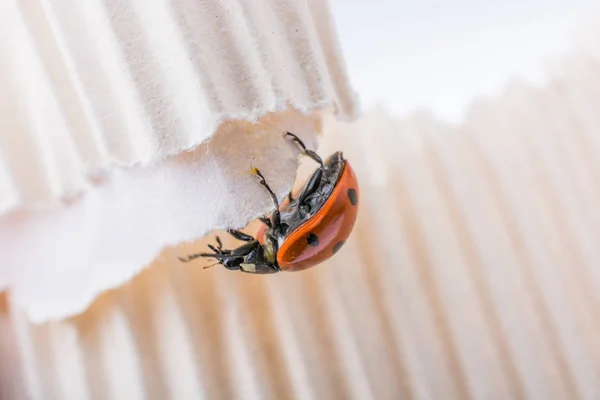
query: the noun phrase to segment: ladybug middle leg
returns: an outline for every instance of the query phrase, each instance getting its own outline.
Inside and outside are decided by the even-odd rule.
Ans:
[[[286,132],[286,136],[290,136],[294,142],[298,144],[298,145],[301,149],[303,153],[304,154],[312,159],[319,164],[323,169],[324,165],[322,158],[315,152],[311,150],[306,148],[305,144],[303,142],[299,137],[294,134],[290,132]]]

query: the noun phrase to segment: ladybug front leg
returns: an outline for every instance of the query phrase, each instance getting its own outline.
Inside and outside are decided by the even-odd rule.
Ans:
[[[232,229],[228,229],[227,232],[232,236],[238,240],[248,242],[254,241],[256,239],[255,238],[249,235],[237,230]]]
[[[273,227],[272,226],[271,220],[267,217],[260,217],[259,220],[263,223],[269,228]]]
[[[274,204],[275,208],[272,214],[271,227],[276,230],[280,228],[280,222],[281,220],[279,208],[279,203],[276,195],[267,183],[264,177],[260,171],[256,167],[252,170],[259,178],[259,182],[269,193]]]

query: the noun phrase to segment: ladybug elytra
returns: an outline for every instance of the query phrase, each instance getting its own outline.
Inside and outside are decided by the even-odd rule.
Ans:
[[[357,216],[359,190],[356,176],[350,165],[340,152],[336,152],[324,162],[318,154],[306,148],[303,142],[294,134],[285,132],[299,147],[304,154],[320,165],[311,176],[296,199],[290,193],[281,206],[277,198],[258,169],[252,170],[273,201],[274,210],[269,217],[260,217],[263,225],[255,237],[233,229],[227,229],[228,233],[245,244],[231,250],[223,249],[221,239],[216,236],[217,246],[207,245],[214,252],[194,254],[180,261],[187,262],[199,257],[206,257],[215,259],[227,269],[258,274],[268,274],[283,271],[297,271],[306,269],[321,263],[335,254],[344,244],[352,230]]]

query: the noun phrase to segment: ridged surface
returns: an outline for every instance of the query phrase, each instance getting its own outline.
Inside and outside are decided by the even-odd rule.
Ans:
[[[424,114],[400,121],[374,110],[355,124],[333,124],[320,151],[325,154],[341,148],[354,166],[361,183],[361,210],[351,241],[329,262],[309,272],[256,277],[177,262],[177,257],[204,248],[205,242],[165,251],[155,264],[124,287],[102,295],[85,314],[69,320],[37,326],[29,324],[18,307],[7,298],[0,317],[1,398],[6,399],[233,399],[373,399],[600,399],[600,248],[597,241],[600,236],[600,64],[596,53],[588,52],[556,64],[559,77],[541,89],[514,82],[499,98],[476,101],[462,126],[449,127]]]
[[[213,230],[231,227],[243,228],[250,221],[271,210],[272,202],[251,172],[253,166],[261,170],[281,200],[289,193],[297,173],[298,163],[298,149],[291,140],[284,138],[283,132],[293,131],[310,146],[314,146],[316,134],[321,131],[322,117],[329,112],[322,110],[307,114],[291,111],[268,114],[256,122],[233,121],[222,124],[216,134],[192,152],[185,152],[163,162],[147,167],[136,166],[114,171],[93,189],[67,206],[52,210],[41,210],[10,214],[0,219],[0,290],[10,288],[13,298],[26,312],[29,319],[37,323],[72,316],[83,311],[100,292],[123,284],[152,262],[165,246],[196,240]]]
[[[232,119],[254,120],[268,112],[279,111],[289,106],[306,111],[323,106],[334,106],[342,117],[354,114],[353,95],[348,85],[326,2],[319,0],[294,1],[272,0],[233,1],[229,0],[182,1],[109,0],[71,1],[41,0],[24,1],[8,0],[0,3],[0,213],[19,208],[43,208],[87,190],[95,173],[116,167],[152,163],[200,144],[214,132],[221,122]]]
[[[123,284],[153,260],[166,245],[197,239],[213,229],[244,225],[268,210],[270,203],[249,171],[254,167],[270,170],[272,187],[282,198],[289,191],[297,170],[297,148],[283,138],[284,131],[293,131],[310,144],[316,142],[322,116],[334,113],[339,118],[355,117],[355,98],[347,80],[327,2],[319,0],[182,1],[108,0],[75,1],[36,0],[26,1],[10,0],[0,2],[0,291],[10,287],[14,299],[34,322],[70,316],[84,310],[99,292]]]

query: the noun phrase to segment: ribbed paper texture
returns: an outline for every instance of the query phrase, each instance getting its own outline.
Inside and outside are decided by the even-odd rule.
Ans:
[[[165,246],[196,239],[217,228],[241,227],[269,210],[271,203],[250,171],[254,166],[265,171],[275,191],[283,198],[293,184],[297,167],[298,148],[282,137],[287,130],[296,133],[309,144],[315,144],[323,116],[333,114],[340,118],[354,118],[356,103],[348,82],[326,2],[319,0],[293,1],[269,0],[236,1],[224,0],[196,1],[97,0],[83,1],[0,1],[0,234],[0,290],[9,288],[30,319],[37,322],[69,316],[84,310],[98,293],[127,281],[155,258]]]
[[[327,2],[310,0],[303,1],[257,0],[240,2],[224,0],[196,1],[95,0],[79,1],[33,0],[29,1],[4,1],[0,6],[0,184],[0,212],[25,207],[46,207],[60,199],[76,196],[88,187],[90,175],[117,166],[144,165],[198,145],[210,136],[222,121],[234,119],[254,120],[268,112],[281,111],[289,106],[306,112],[321,106],[334,106],[341,116],[352,116],[354,104],[339,55],[334,29],[330,24]]]
[[[361,210],[351,241],[329,262],[307,272],[255,277],[215,268],[203,271],[199,264],[180,264],[176,257],[205,248],[206,242],[165,251],[153,266],[124,287],[101,296],[85,314],[66,321],[36,326],[29,324],[9,298],[3,306],[0,340],[2,398],[95,399],[260,399],[309,398],[330,399],[598,399],[600,395],[600,300],[600,212],[600,71],[598,59],[589,54],[556,64],[561,76],[540,89],[514,82],[499,98],[476,101],[462,126],[448,127],[425,113],[400,122],[380,110],[371,111],[355,124],[331,124],[321,153],[342,149],[357,171],[361,184]]]

